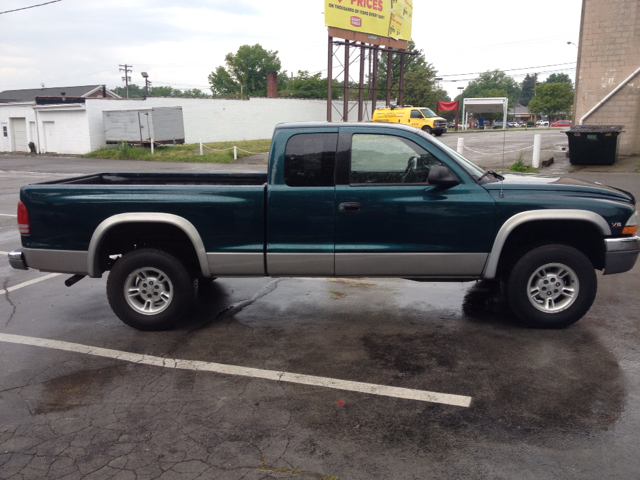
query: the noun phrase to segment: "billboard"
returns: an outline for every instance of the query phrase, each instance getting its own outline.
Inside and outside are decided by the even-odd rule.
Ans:
[[[325,25],[332,27],[402,40],[411,40],[413,8],[413,0],[325,0]]]

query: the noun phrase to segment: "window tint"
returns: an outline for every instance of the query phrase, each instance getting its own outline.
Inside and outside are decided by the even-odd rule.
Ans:
[[[284,168],[285,185],[296,187],[309,186],[334,186],[334,174],[335,156],[338,134],[334,133],[298,134],[290,138],[286,146]]]
[[[421,119],[423,118],[423,116],[420,112],[419,110],[412,110],[411,113],[410,118],[414,118]]]
[[[413,142],[402,137],[387,135],[354,134],[352,138],[350,184],[388,184],[411,183],[427,183],[428,175],[431,167],[443,164],[423,148]]]

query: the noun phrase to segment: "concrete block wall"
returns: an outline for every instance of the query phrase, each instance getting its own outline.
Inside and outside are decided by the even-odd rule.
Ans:
[[[139,99],[120,100],[98,99],[86,99],[90,136],[91,151],[105,146],[102,110],[126,110],[159,107],[169,107],[182,106],[186,143],[214,142],[267,139],[271,137],[275,126],[280,123],[289,122],[326,121],[326,100],[321,100],[252,98],[247,100],[209,99],[150,97],[145,100]],[[352,107],[351,120],[357,120],[357,109],[356,102],[350,102]],[[366,121],[371,117],[371,103],[366,106]],[[335,107],[342,112],[342,102],[336,102]],[[334,119],[339,114],[334,113]]]
[[[581,26],[574,112],[575,123],[610,93],[640,66],[640,0],[583,0],[582,22]],[[640,155],[640,73],[591,115],[584,120],[584,125],[625,125],[625,132],[618,137],[618,152],[622,155]]]

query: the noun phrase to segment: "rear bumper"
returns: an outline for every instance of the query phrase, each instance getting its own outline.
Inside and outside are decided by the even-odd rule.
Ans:
[[[605,247],[606,245],[604,275],[620,273],[626,272],[632,269],[635,264],[640,253],[640,237],[634,237],[610,239],[605,239]]]
[[[10,265],[12,268],[22,270],[29,270],[25,260],[22,250],[15,250],[10,252],[9,252],[8,256]]]

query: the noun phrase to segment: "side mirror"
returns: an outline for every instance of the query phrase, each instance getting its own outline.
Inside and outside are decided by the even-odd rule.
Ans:
[[[428,183],[431,185],[435,185],[445,187],[452,187],[460,184],[459,178],[445,166],[440,165],[438,166],[434,166],[430,169],[428,179]]]

